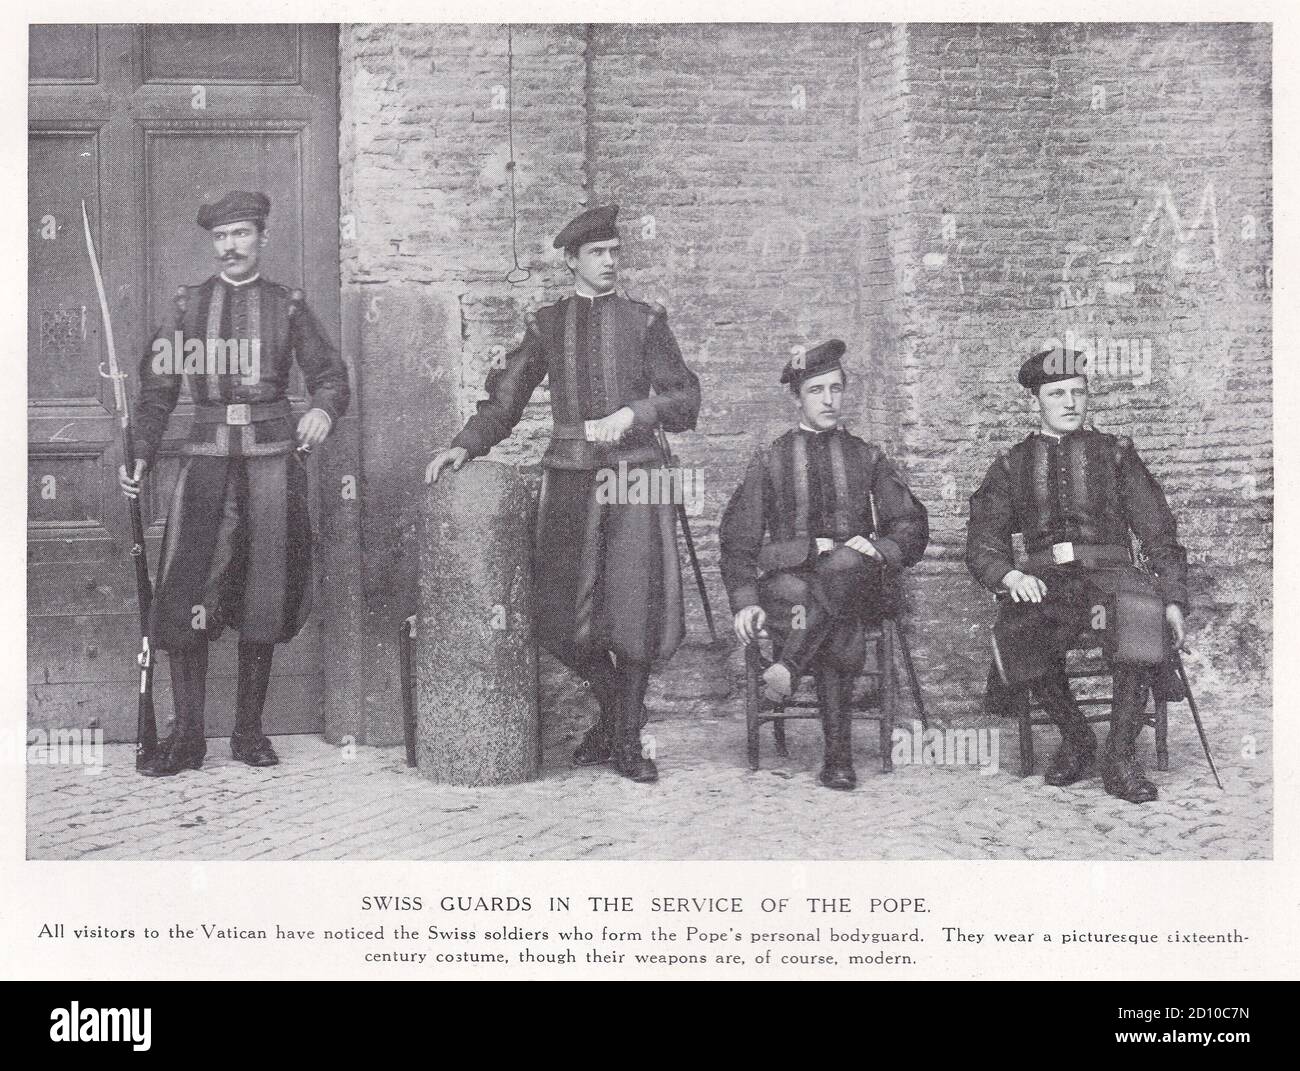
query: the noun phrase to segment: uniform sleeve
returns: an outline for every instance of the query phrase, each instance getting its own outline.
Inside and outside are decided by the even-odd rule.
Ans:
[[[674,336],[668,326],[666,312],[661,308],[657,308],[649,325],[645,342],[653,395],[649,398],[632,400],[626,404],[634,413],[634,426],[661,426],[667,431],[676,432],[689,431],[695,428],[701,402],[699,378],[686,365]]]
[[[913,565],[921,559],[928,544],[929,532],[927,509],[913,494],[892,462],[882,453],[878,453],[873,473],[872,489],[879,525],[872,541],[891,568],[899,569]]]
[[[311,398],[311,407],[324,410],[335,423],[346,412],[350,399],[350,391],[347,367],[338,351],[328,339],[315,317],[305,303],[300,305],[293,315],[290,331],[290,343],[296,360],[303,371],[305,382]]]
[[[722,579],[727,591],[733,613],[760,602],[757,583],[759,574],[758,559],[766,527],[766,507],[770,500],[767,471],[764,455],[761,450],[752,458],[743,481],[733,494],[722,516],[719,531]]]
[[[1119,471],[1120,495],[1130,526],[1141,541],[1143,551],[1157,577],[1161,594],[1167,603],[1176,603],[1185,608],[1188,601],[1187,578],[1187,551],[1178,541],[1176,520],[1159,485],[1139,457],[1131,441],[1125,439],[1121,448]]]
[[[186,297],[182,287],[175,300],[175,312],[171,323],[158,328],[139,366],[139,386],[135,408],[132,414],[132,451],[136,459],[142,459],[152,470],[170,415],[178,402],[183,376],[176,368],[182,355],[173,353],[175,332],[181,329]]]
[[[547,374],[547,363],[540,333],[535,317],[529,315],[523,341],[505,356],[504,363],[489,372],[484,386],[489,397],[477,403],[477,410],[450,445],[465,448],[471,459],[486,455],[491,448],[508,437],[521,418],[530,398]]]
[[[991,591],[997,590],[1006,574],[1014,568],[1012,537],[1014,532],[1010,474],[1003,457],[999,457],[990,467],[981,485],[970,498],[970,514],[967,527],[966,562],[971,573],[978,582]]]

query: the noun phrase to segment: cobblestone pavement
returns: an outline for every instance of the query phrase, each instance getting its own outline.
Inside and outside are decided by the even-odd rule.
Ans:
[[[810,859],[1265,859],[1272,855],[1272,785],[1269,711],[1260,707],[1204,712],[1226,791],[1214,786],[1185,707],[1170,707],[1170,772],[1149,774],[1161,790],[1159,801],[1137,807],[1106,795],[1095,777],[1065,789],[1045,787],[1040,776],[1021,779],[1013,727],[1001,726],[998,773],[982,774],[969,766],[901,765],[890,775],[881,774],[873,723],[855,725],[856,792],[832,792],[817,785],[821,730],[811,721],[790,726],[790,756],[779,760],[765,728],[762,770],[751,774],[745,761],[744,719],[732,704],[725,717],[652,722],[662,779],[654,786],[635,785],[602,768],[568,767],[569,744],[547,754],[542,779],[525,785],[476,789],[436,786],[405,766],[401,748],[339,749],[308,735],[276,738],[283,764],[264,771],[232,761],[225,740],[210,741],[205,767],[163,780],[136,775],[131,745],[109,745],[97,774],[72,765],[28,765],[28,857],[35,859]],[[1039,729],[1039,769],[1055,743],[1051,729]],[[1149,729],[1139,747],[1149,772],[1154,763]],[[1243,756],[1245,735],[1255,738],[1255,756]]]

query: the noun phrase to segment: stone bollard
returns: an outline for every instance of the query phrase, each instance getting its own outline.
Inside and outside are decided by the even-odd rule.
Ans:
[[[466,464],[459,473],[446,468],[424,501],[419,559],[419,614],[416,652],[417,766],[423,776],[437,782],[471,786],[516,783],[538,777],[540,746],[537,655],[533,639],[531,555],[533,500],[515,466],[480,460]]]

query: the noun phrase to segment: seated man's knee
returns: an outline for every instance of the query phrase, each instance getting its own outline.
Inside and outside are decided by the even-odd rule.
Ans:
[[[760,585],[760,596],[765,607],[770,613],[771,605],[783,605],[806,604],[810,596],[809,584],[802,578],[790,573],[777,573],[764,578]]]
[[[834,549],[821,557],[818,562],[818,569],[834,572],[867,572],[869,567],[869,559],[857,551],[844,545]]]

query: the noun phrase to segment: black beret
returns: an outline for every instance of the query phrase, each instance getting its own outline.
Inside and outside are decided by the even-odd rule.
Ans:
[[[1023,388],[1035,393],[1044,384],[1066,380],[1087,375],[1086,355],[1080,350],[1067,350],[1059,345],[1029,357],[1021,365],[1018,374],[1018,381]]]
[[[791,359],[785,366],[782,372],[780,383],[798,386],[805,380],[837,369],[842,371],[840,360],[846,350],[846,343],[837,339],[831,339],[807,350]]]
[[[554,239],[553,246],[558,249],[567,249],[591,242],[607,241],[620,237],[616,225],[616,219],[619,209],[619,205],[608,205],[589,209],[568,223]]]
[[[207,230],[239,221],[252,220],[264,222],[270,213],[270,200],[263,192],[231,191],[214,204],[201,206],[196,220],[200,227]]]

